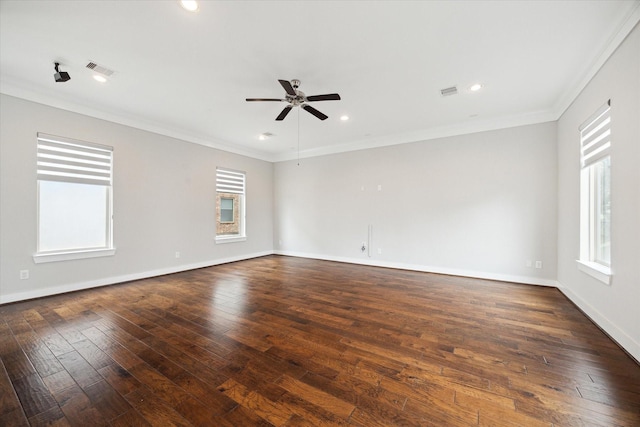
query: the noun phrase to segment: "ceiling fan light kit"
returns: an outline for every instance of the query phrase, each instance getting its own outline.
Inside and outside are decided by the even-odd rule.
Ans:
[[[319,95],[306,96],[305,93],[298,89],[301,83],[300,80],[294,79],[290,81],[284,80],[278,80],[285,91],[285,99],[275,98],[246,98],[246,102],[285,102],[289,103],[276,118],[276,121],[282,121],[286,117],[293,107],[300,107],[321,120],[325,120],[329,117],[306,103],[310,102],[340,100],[340,95],[336,93]]]

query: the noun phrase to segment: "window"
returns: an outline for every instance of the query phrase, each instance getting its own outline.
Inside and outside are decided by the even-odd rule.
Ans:
[[[218,168],[216,170],[216,242],[222,243],[246,240],[245,227],[245,173],[228,169]]]
[[[611,124],[610,105],[608,101],[580,127],[581,153],[581,168],[580,253],[579,266],[581,270],[609,285],[611,273],[611,160],[610,156],[611,140]]]
[[[220,204],[220,222],[225,223],[234,223],[234,198],[221,197]]]
[[[38,133],[37,138],[38,240],[34,260],[36,263],[111,255],[115,253],[112,240],[112,147]]]

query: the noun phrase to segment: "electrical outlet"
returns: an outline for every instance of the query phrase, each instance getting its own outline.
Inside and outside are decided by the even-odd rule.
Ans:
[[[175,258],[180,258],[181,254],[179,251],[176,251],[175,254]]]
[[[382,254],[382,248],[378,248],[377,251],[377,252],[379,255]]]
[[[21,280],[25,280],[29,279],[29,270],[20,270],[19,275],[20,273],[20,278]]]
[[[542,269],[542,261],[536,261],[535,264],[535,268],[538,269]]]

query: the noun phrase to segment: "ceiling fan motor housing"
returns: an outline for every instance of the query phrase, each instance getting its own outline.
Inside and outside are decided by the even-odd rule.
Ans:
[[[296,94],[294,95],[288,93],[285,95],[286,101],[294,106],[298,106],[306,101],[306,97],[304,93],[297,88],[301,85],[301,81],[297,79],[292,79],[290,82]]]
[[[306,102],[306,97],[304,93],[303,92],[296,89],[296,96],[291,95],[287,94],[286,96],[286,100],[290,103],[295,106],[298,106]]]

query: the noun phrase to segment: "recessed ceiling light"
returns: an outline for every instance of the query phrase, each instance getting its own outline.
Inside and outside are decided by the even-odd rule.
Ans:
[[[93,75],[94,80],[95,80],[101,83],[105,83],[107,80],[104,76],[95,74],[97,75]]]
[[[341,121],[347,121],[349,120],[349,116],[345,115],[342,115],[340,118]]]
[[[473,85],[469,88],[469,89],[474,92],[479,91],[484,86],[481,84],[477,83]]]
[[[265,132],[265,133],[259,135],[258,139],[262,141],[266,140],[272,136],[273,136],[273,134],[269,132]]]
[[[181,0],[180,3],[182,7],[186,10],[191,12],[195,12],[197,11],[199,7],[197,1],[193,0]]]

